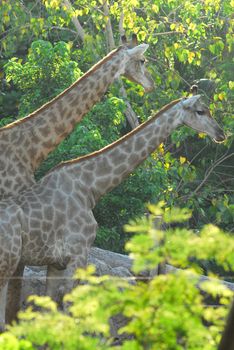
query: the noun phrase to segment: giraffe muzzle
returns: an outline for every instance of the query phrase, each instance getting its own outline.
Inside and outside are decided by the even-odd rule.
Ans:
[[[146,93],[153,91],[155,87],[155,85],[150,85],[152,86],[146,87],[144,89]]]
[[[225,141],[226,139],[226,137],[223,131],[219,131],[216,135],[214,139],[215,142],[217,143],[221,143]]]

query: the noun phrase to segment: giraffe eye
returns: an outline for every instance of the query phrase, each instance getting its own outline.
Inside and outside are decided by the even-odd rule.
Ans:
[[[199,115],[204,115],[205,113],[205,111],[200,110],[195,112]]]

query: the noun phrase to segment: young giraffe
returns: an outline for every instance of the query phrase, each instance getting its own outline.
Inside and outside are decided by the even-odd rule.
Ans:
[[[77,268],[85,266],[89,249],[96,236],[97,224],[92,212],[100,197],[115,187],[152,153],[156,148],[173,130],[181,125],[186,125],[198,131],[206,133],[218,142],[225,140],[224,133],[215,120],[211,118],[208,108],[203,104],[199,95],[188,98],[184,98],[173,102],[165,107],[156,115],[125,136],[101,150],[80,158],[63,163],[52,170],[42,180],[20,195],[2,202],[0,206],[0,288],[2,295],[2,308],[3,306],[7,282],[20,264],[35,265],[48,265],[47,284],[47,294],[53,297],[58,301],[60,295],[69,291],[74,282],[71,278]],[[0,319],[4,322],[4,309]]]
[[[144,53],[149,46],[145,44],[138,45],[135,35],[129,44],[125,43],[117,49],[113,51],[98,63],[66,90],[49,102],[28,116],[4,127],[0,129],[0,198],[4,199],[9,196],[14,195],[29,187],[35,182],[34,177],[34,173],[38,166],[57,145],[71,132],[74,127],[91,108],[94,104],[98,102],[105,93],[110,84],[117,78],[122,75],[135,82],[142,85],[146,91],[152,90],[154,86],[153,81],[145,66]]]
[[[0,129],[0,199],[5,199],[11,195],[15,195],[29,187],[35,183],[34,174],[39,165],[56,146],[71,132],[74,127],[91,108],[105,93],[110,84],[117,78],[122,75],[135,82],[142,85],[146,91],[150,91],[154,86],[153,81],[145,66],[144,53],[148,47],[147,43],[138,46],[136,36],[133,36],[132,41],[127,44],[125,36],[122,46],[113,51],[93,67],[65,91],[33,113],[26,117]],[[10,281],[8,292],[9,294],[9,307],[8,309],[9,321],[15,317],[16,311],[19,307],[19,291],[21,282],[20,279],[14,279]],[[16,272],[18,276],[23,274],[23,267]]]

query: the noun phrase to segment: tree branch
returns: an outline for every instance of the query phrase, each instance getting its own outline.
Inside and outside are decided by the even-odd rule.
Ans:
[[[132,129],[136,128],[139,124],[139,122],[136,114],[132,108],[130,103],[127,97],[127,94],[124,86],[122,80],[119,79],[120,85],[120,92],[122,96],[123,97],[125,102],[126,108],[125,112],[124,112],[129,123]]]
[[[123,25],[124,21],[124,17],[123,8],[122,8],[120,16],[119,24],[119,28],[120,38],[124,35],[125,35],[125,31]],[[122,1],[120,4],[121,8],[122,6]]]
[[[48,28],[50,30],[54,30],[67,31],[77,36],[77,34],[78,34],[76,30],[73,30],[69,28],[56,26],[51,26],[53,27],[46,26],[46,28]]]
[[[114,49],[115,47],[115,43],[112,28],[111,21],[109,13],[109,9],[107,3],[107,1],[104,1],[103,4],[104,15],[107,17],[106,28],[107,38],[108,50],[110,51]]]
[[[193,192],[189,195],[187,196],[183,196],[179,198],[181,199],[188,200],[196,194],[198,193],[198,192],[203,186],[206,182],[209,177],[217,166],[218,166],[224,161],[234,156],[234,153],[232,153],[228,155],[225,154],[210,166],[206,171],[205,175],[203,179]]]
[[[85,34],[85,32],[78,19],[75,15],[73,17],[72,15],[72,20],[73,24],[75,27],[78,35],[82,41],[83,42],[84,42]],[[71,13],[74,12],[74,11],[71,4],[69,0],[63,0],[63,4]]]
[[[193,192],[188,199],[198,192],[205,183],[206,182],[208,178],[216,167],[224,161],[229,158],[233,156],[234,154],[234,153],[232,153],[226,156],[225,154],[223,157],[220,158],[220,159],[210,166],[206,172],[204,179],[202,181]]]
[[[126,108],[125,112],[124,112],[127,119],[132,129],[133,129],[140,124],[139,123],[137,116],[132,108],[130,103],[127,97],[127,94],[125,88],[121,79],[118,79],[120,84],[120,92],[125,102]],[[106,26],[107,37],[108,47],[111,51],[115,46],[114,38],[113,34],[111,22],[110,18],[109,9],[107,3],[107,1],[105,0],[103,4],[104,15],[108,17],[108,20]],[[123,24],[124,18],[123,12],[122,11],[119,26],[120,31],[120,35],[124,34]]]

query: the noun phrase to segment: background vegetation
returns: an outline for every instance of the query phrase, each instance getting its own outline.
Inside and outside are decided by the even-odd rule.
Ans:
[[[141,87],[125,80],[124,86],[128,96],[122,97],[119,83],[114,84],[103,99],[45,161],[38,170],[36,177],[40,178],[53,166],[62,160],[76,157],[98,149],[120,137],[131,129],[126,116],[126,102],[130,102],[132,110],[141,122],[145,120],[154,112],[172,100],[187,94],[190,85],[197,80],[201,92],[205,97],[214,115],[229,135],[228,141],[221,145],[214,144],[208,137],[196,133],[184,127],[174,133],[142,166],[114,191],[104,197],[95,210],[95,214],[100,227],[97,240],[97,245],[117,251],[123,251],[125,238],[122,228],[129,220],[145,213],[145,202],[166,201],[169,207],[178,206],[192,209],[192,215],[188,223],[190,227],[198,230],[205,224],[211,222],[232,233],[234,229],[234,202],[233,187],[234,183],[233,140],[234,118],[232,114],[234,82],[231,73],[233,69],[233,0],[202,0],[194,2],[181,0],[129,0],[115,1],[75,0],[70,3],[66,0],[17,1],[13,0],[2,0],[0,7],[0,104],[1,126],[28,114],[62,91],[108,52],[114,45],[118,45],[120,35],[124,30],[128,36],[135,32],[138,36],[139,40],[151,44],[147,53],[148,65],[156,84],[156,89],[146,96]]]

